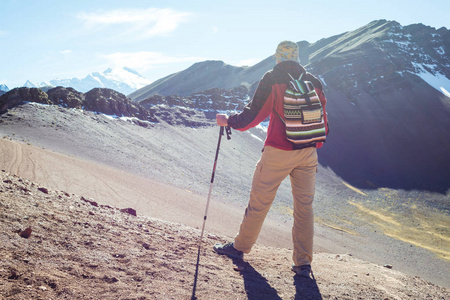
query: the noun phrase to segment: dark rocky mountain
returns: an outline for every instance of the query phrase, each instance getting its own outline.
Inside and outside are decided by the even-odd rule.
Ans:
[[[85,98],[84,107],[87,110],[99,112],[109,115],[124,116],[131,116],[136,117],[142,120],[148,120],[148,115],[145,109],[141,106],[131,102],[126,96],[120,93],[110,89],[95,88],[84,94]]]
[[[47,94],[41,90],[36,88],[30,88],[24,87],[22,88],[17,88],[10,91],[0,97],[0,113],[2,113],[13,107],[14,107],[24,102],[34,102],[44,104],[53,104],[49,99]]]
[[[395,21],[377,20],[353,31],[320,40],[312,44],[305,41],[299,42],[301,63],[312,73],[318,76],[323,82],[328,101],[328,108],[331,131],[327,144],[321,151],[321,163],[330,167],[345,180],[359,187],[387,187],[405,189],[422,189],[444,192],[450,188],[450,160],[447,155],[450,151],[450,100],[448,91],[450,87],[450,31],[445,28],[437,29],[420,24],[402,26]],[[190,95],[204,89],[217,88],[228,89],[244,84],[249,87],[249,95],[253,92],[256,84],[265,72],[271,69],[276,63],[269,57],[257,65],[250,67],[233,67],[218,61],[209,61],[198,63],[185,70],[161,79],[129,95],[134,102],[153,101],[156,94],[166,97],[170,95]]]
[[[84,109],[110,115],[129,117],[135,117],[144,120],[150,121],[151,117],[148,114],[147,110],[140,105],[132,102],[124,95],[113,90],[102,88],[95,88],[85,94],[79,92],[72,88],[56,87],[45,92],[37,88],[22,87],[13,89],[0,97],[0,114],[10,109],[25,102],[32,102],[51,105],[58,105],[67,108],[73,108]]]
[[[446,171],[450,166],[449,152],[450,144],[447,138],[450,133],[450,99],[423,80],[424,74],[437,77],[450,78],[450,69],[449,50],[450,32],[444,28],[437,30],[420,24],[402,27],[397,22],[375,21],[355,31],[345,34],[310,54],[310,62],[308,66],[312,73],[317,74],[324,80],[329,101],[328,109],[332,133],[329,138],[327,146],[321,152],[321,163],[330,167],[346,180],[359,186],[379,186],[406,189],[429,189],[435,191],[446,192],[450,187],[450,174]]]
[[[50,100],[55,104],[70,108],[76,108],[81,109],[83,106],[84,101],[85,103],[85,98],[84,94],[79,92],[72,88],[66,88],[62,86],[50,89],[46,92]]]

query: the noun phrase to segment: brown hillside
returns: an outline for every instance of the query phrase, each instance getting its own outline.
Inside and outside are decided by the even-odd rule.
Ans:
[[[2,171],[0,175],[0,296],[4,299],[189,299],[191,295],[195,268],[199,230],[182,225],[142,216],[135,216],[110,206],[105,206],[81,196],[53,190]],[[447,299],[450,295],[446,290],[416,277],[409,277],[397,271],[356,259],[349,255],[317,253],[313,265],[315,280],[295,277],[289,268],[291,254],[289,250],[270,247],[257,246],[254,252],[246,257],[244,262],[234,262],[213,252],[211,248],[214,243],[223,242],[229,238],[206,234],[202,250],[196,296],[200,299],[421,299]],[[32,229],[30,237],[26,237],[22,232],[28,227]]]

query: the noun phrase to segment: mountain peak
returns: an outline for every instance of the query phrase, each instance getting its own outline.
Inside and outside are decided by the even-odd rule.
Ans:
[[[86,92],[94,88],[110,88],[126,95],[151,83],[151,82],[132,69],[124,67],[126,68],[109,68],[102,72],[93,72],[81,79],[77,78],[69,79],[53,80],[49,81],[52,85],[57,86],[72,87],[81,92]]]
[[[37,85],[29,80],[27,80],[25,84],[24,83],[23,87],[35,88],[39,87]]]
[[[9,88],[4,84],[0,84],[0,91],[8,92],[9,90]]]

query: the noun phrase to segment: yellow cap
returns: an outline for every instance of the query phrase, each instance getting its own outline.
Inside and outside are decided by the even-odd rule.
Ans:
[[[289,41],[284,41],[279,43],[275,54],[274,57],[278,62],[287,61],[294,61],[299,62],[299,50],[298,46],[295,42]]]

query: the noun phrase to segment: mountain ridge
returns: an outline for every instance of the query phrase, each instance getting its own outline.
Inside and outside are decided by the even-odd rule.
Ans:
[[[419,50],[423,53],[408,63],[404,60],[396,66],[399,71],[415,71],[412,62],[423,63],[436,63],[438,72],[443,72],[446,77],[450,78],[449,68],[450,64],[446,53],[450,52],[450,31],[443,27],[438,30],[432,27],[421,24],[414,24],[403,26],[395,21],[388,21],[383,19],[373,21],[355,30],[350,31],[327,38],[323,38],[312,44],[306,41],[298,42],[301,62],[306,68],[327,80],[325,73],[330,66],[328,59],[332,58],[336,59],[337,54],[341,55],[339,60],[332,63],[331,67],[340,65],[339,61],[344,62],[355,59],[359,51],[366,50],[374,51],[380,55],[376,50],[380,48],[384,48],[381,54],[387,55],[389,51],[404,53],[408,50],[415,51]],[[182,71],[167,76],[158,80],[147,86],[128,95],[134,101],[144,100],[146,96],[157,94],[164,96],[173,95],[186,96],[199,91],[198,86],[202,89],[215,88],[223,88],[228,89],[246,83],[251,85],[258,81],[266,71],[270,70],[276,64],[270,56],[252,67],[235,67],[220,61],[206,61],[197,63]],[[196,71],[199,65],[204,72],[210,69],[210,77],[221,77],[221,82],[198,82],[198,77],[187,84],[183,83],[183,88],[178,88],[179,82],[189,80],[190,75]],[[439,54],[430,44],[436,46],[435,37],[440,37],[439,41],[443,46]],[[219,68],[226,65],[234,71],[226,73]],[[411,41],[408,40],[408,36],[414,33],[418,36]],[[385,63],[395,63],[397,60],[389,61],[390,57]],[[396,45],[388,45],[388,41],[393,44],[400,43]],[[442,62],[432,61],[438,59]],[[397,40],[392,39],[397,35]]]

